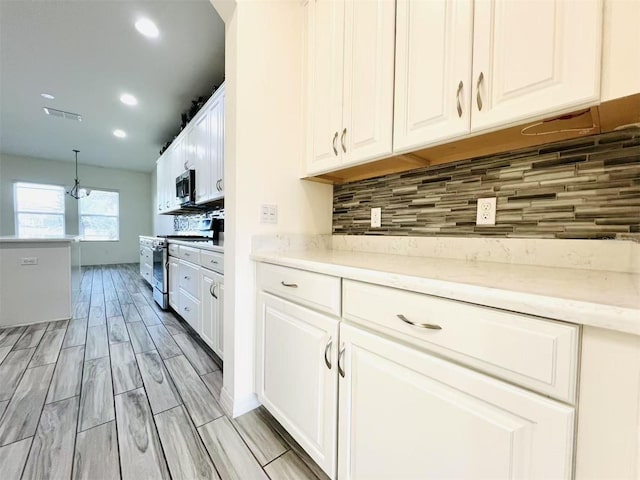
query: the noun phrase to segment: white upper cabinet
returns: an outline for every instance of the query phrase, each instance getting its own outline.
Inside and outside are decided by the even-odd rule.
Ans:
[[[194,127],[199,132],[199,142],[200,148],[198,155],[200,160],[196,169],[196,203],[204,203],[224,197],[223,183],[224,175],[224,98],[224,87],[220,87],[204,108],[203,116],[196,120]]]
[[[340,133],[340,145],[343,155],[343,165],[350,165],[392,154],[395,19],[395,2],[387,0],[345,0],[344,66],[343,127]]]
[[[225,91],[223,84],[163,154],[157,163],[158,212],[167,213],[180,209],[180,205],[175,193],[175,179],[186,170],[195,169],[196,185],[195,191],[196,203],[204,203],[224,198],[224,147],[225,113],[224,107]]]
[[[469,136],[569,112],[598,103],[600,99],[601,60],[603,19],[603,0],[365,0],[311,0],[308,4],[308,148],[307,175],[316,175]]]
[[[343,56],[344,45],[343,41],[344,31],[344,1],[319,0],[310,2],[308,6],[308,35],[309,69],[308,73],[309,101],[309,140],[312,145],[312,151],[308,167],[310,171],[326,170],[339,165],[342,158],[342,152],[338,143],[342,122]]]
[[[210,171],[212,167],[210,160],[210,116],[205,113],[195,121],[193,128],[193,134],[195,138],[195,153],[196,186],[195,201],[200,202],[207,198],[211,195],[210,186]]]
[[[308,71],[309,141],[312,145],[307,171],[311,174],[364,162],[390,154],[392,149],[393,75],[395,22],[395,2],[388,0],[357,1],[353,0],[314,0],[308,4]]]
[[[601,43],[603,25],[601,0],[568,1],[564,0],[475,0],[474,6],[473,77],[471,131],[480,131],[571,110],[596,103],[600,97]]]
[[[401,153],[468,133],[470,128],[470,108],[473,17],[473,4],[471,0],[397,0],[396,32],[394,140],[394,152]]]

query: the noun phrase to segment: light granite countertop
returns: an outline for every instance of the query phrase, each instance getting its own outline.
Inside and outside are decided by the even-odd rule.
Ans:
[[[629,273],[475,261],[325,249],[321,249],[280,252],[257,251],[252,256],[252,260],[287,266],[344,278],[377,284],[564,321],[640,335],[640,274]]]
[[[54,237],[30,237],[8,236],[0,236],[0,243],[60,243],[77,242],[80,240],[80,236],[70,235],[64,235],[66,236]]]

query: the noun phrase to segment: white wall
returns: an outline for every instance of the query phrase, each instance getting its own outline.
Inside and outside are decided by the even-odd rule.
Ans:
[[[250,258],[252,236],[258,234],[292,233],[331,233],[332,186],[300,180],[305,145],[304,98],[304,29],[305,9],[298,0],[244,1],[236,3],[229,0],[211,0],[225,22],[226,30],[225,205],[225,312],[224,327],[225,369],[222,401],[226,409],[237,415],[255,406],[254,369],[256,296],[255,287],[255,267]],[[260,206],[265,203],[278,205],[278,225],[261,224],[259,220]]]
[[[81,260],[83,265],[139,262],[139,235],[150,235],[152,231],[152,216],[148,206],[152,203],[151,192],[151,175],[147,173],[83,165],[79,164],[79,175],[81,185],[98,189],[102,188],[119,191],[120,195],[120,240],[116,242],[81,242]],[[10,155],[0,154],[0,235],[14,235],[13,182],[20,181],[60,185],[68,189],[73,183],[75,175],[75,162],[65,162]],[[65,204],[66,234],[77,234],[79,230],[78,205],[76,200],[67,195]]]

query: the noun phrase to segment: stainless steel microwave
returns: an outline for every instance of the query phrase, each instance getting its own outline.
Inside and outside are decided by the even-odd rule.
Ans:
[[[195,170],[189,169],[176,178],[176,195],[178,198],[181,205],[193,204],[195,201]]]

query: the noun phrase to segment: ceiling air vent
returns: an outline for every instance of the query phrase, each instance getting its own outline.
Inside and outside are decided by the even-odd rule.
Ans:
[[[64,118],[64,119],[73,120],[80,122],[83,120],[80,114],[73,113],[47,107],[43,107],[45,114],[55,117]]]

